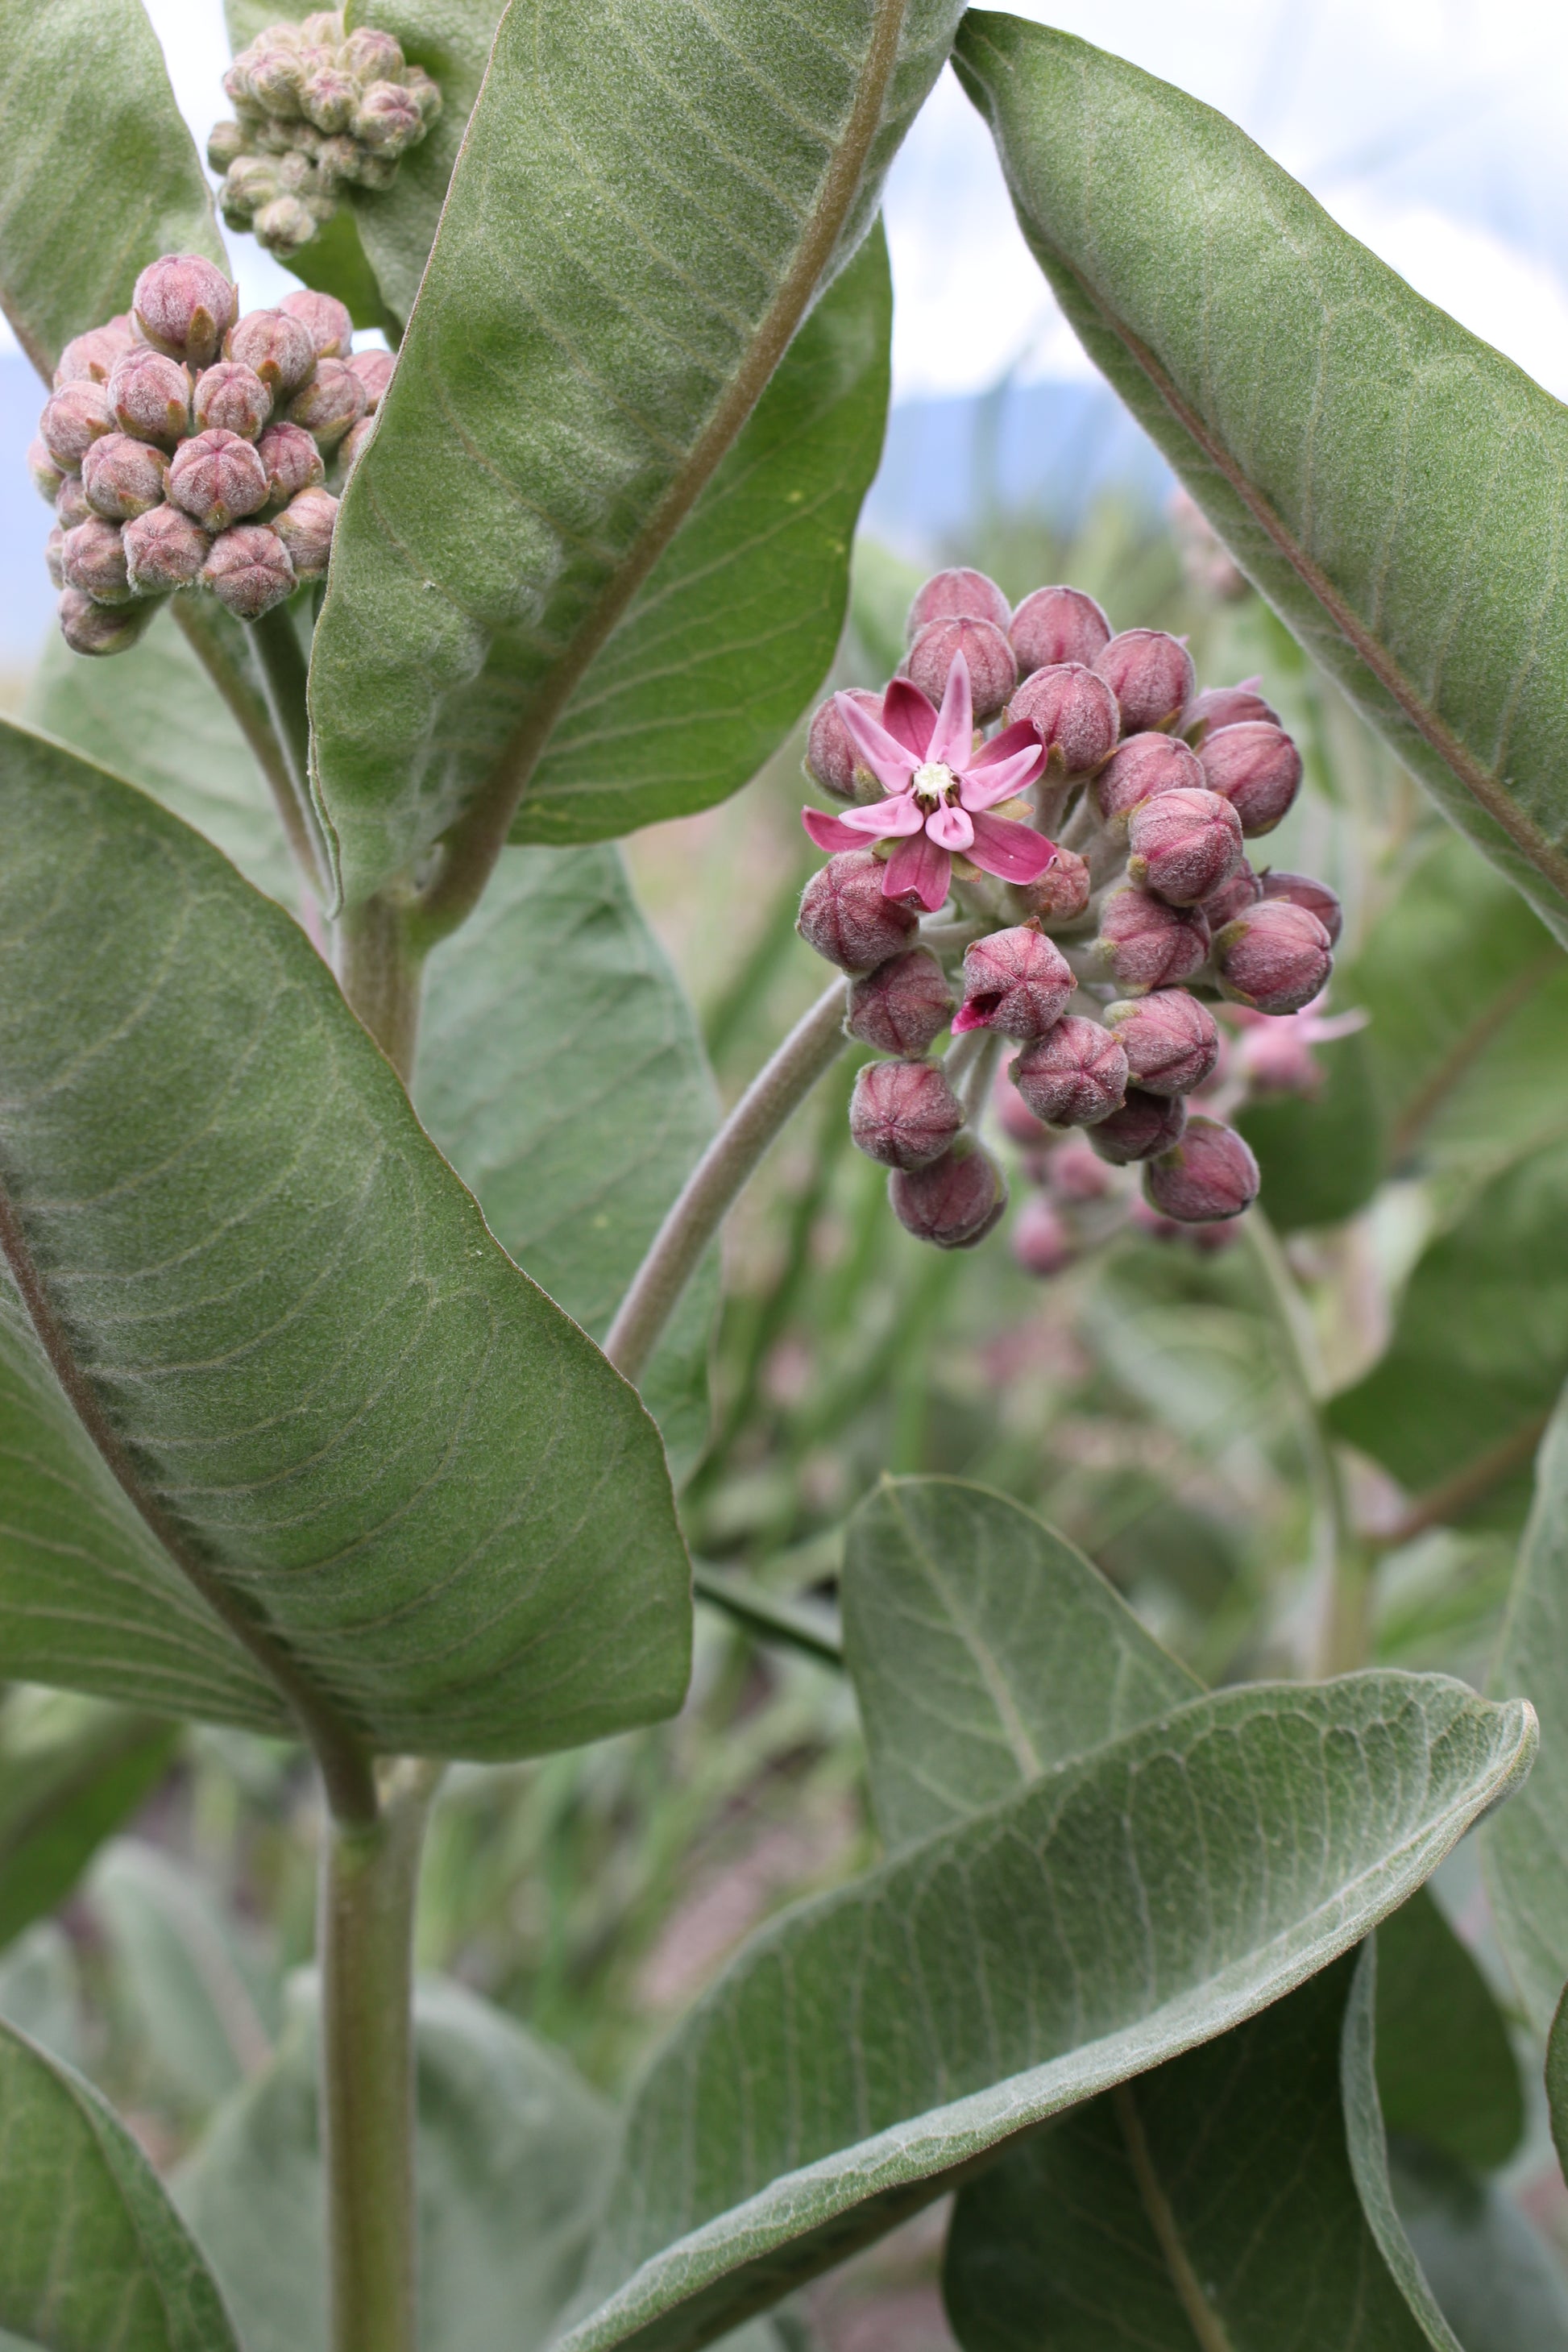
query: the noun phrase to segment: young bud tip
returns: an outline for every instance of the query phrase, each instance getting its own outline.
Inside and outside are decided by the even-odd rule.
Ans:
[[[955,568],[938,572],[924,583],[912,599],[906,626],[906,643],[911,645],[928,625],[938,621],[968,620],[984,621],[1005,632],[1012,618],[1011,607],[998,585],[986,575],[971,568]]]
[[[892,1172],[889,1181],[889,1200],[900,1223],[916,1237],[945,1249],[975,1247],[994,1226],[1005,1210],[1007,1192],[1002,1172],[990,1154],[966,1136],[941,1158],[921,1170]]]
[[[857,974],[871,971],[906,944],[919,919],[916,911],[900,900],[888,898],[883,892],[884,867],[873,852],[854,850],[837,853],[805,885],[796,929],[815,951],[847,972]]]
[[[1301,780],[1302,763],[1295,743],[1282,729],[1270,721],[1248,720],[1219,729],[1206,736],[1197,755],[1207,788],[1231,802],[1239,818],[1243,834],[1249,839],[1268,833],[1279,824],[1294,802]]]
[[[1047,772],[1069,778],[1087,775],[1100,768],[1115,750],[1121,720],[1114,697],[1105,680],[1081,663],[1064,663],[1035,668],[1013,696],[1006,713],[1010,724],[1023,719],[1032,724],[1047,755]]]
[[[996,716],[1011,696],[1018,677],[1016,658],[1005,632],[993,622],[980,619],[932,619],[916,635],[903,664],[903,673],[936,706],[941,706],[954,659],[962,653],[969,669],[974,719],[980,724]]]
[[[1098,961],[1125,995],[1141,996],[1155,989],[1178,985],[1194,976],[1209,959],[1210,927],[1199,908],[1176,908],[1131,884],[1110,892],[1101,908],[1100,932],[1092,950]]]
[[[1143,1181],[1147,1199],[1158,1212],[1180,1223],[1205,1223],[1237,1217],[1256,1199],[1261,1183],[1258,1162],[1243,1138],[1230,1128],[1205,1117],[1194,1117],[1177,1141],[1145,1169]]]
[[[963,1108],[939,1066],[922,1060],[900,1060],[868,1064],[857,1076],[848,1116],[852,1139],[858,1150],[887,1167],[910,1171],[929,1165],[947,1150],[965,1123]]]
[[[1208,1007],[1182,989],[1167,987],[1133,1001],[1114,1003],[1106,1008],[1102,1019],[1122,1045],[1131,1080],[1148,1093],[1170,1096],[1190,1094],[1205,1084],[1216,1068],[1220,1052],[1219,1030]]]
[[[1097,1022],[1069,1014],[1014,1060],[1010,1077],[1030,1112],[1051,1126],[1093,1127],[1119,1110],[1126,1093],[1129,1073],[1126,1053],[1119,1039]]]
[[[1193,696],[1196,681],[1192,659],[1184,645],[1166,633],[1145,628],[1124,631],[1110,640],[1092,665],[1110,685],[1120,708],[1123,732],[1130,736],[1147,730],[1162,731],[1173,726]]]
[[[1130,879],[1172,905],[1187,908],[1203,902],[1234,873],[1245,856],[1240,822],[1233,805],[1206,789],[1181,788],[1164,791],[1135,805],[1128,819]]]
[[[1215,950],[1221,991],[1230,1000],[1264,1013],[1283,1014],[1298,1012],[1323,991],[1332,969],[1331,943],[1326,928],[1310,909],[1285,898],[1265,898],[1233,919],[1216,937]]]
[[[872,972],[856,980],[849,990],[847,1028],[851,1035],[884,1053],[907,1056],[923,1054],[952,1021],[956,1003],[941,965],[928,950],[914,949],[893,956]]]
[[[1012,616],[1010,636],[1022,677],[1042,667],[1068,665],[1092,667],[1111,640],[1110,623],[1098,603],[1085,593],[1065,585],[1041,587],[1024,599]]]

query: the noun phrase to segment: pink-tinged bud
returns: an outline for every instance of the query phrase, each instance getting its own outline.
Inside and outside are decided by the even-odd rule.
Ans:
[[[1284,1094],[1310,1097],[1320,1089],[1326,1073],[1310,1048],[1317,1016],[1309,1013],[1300,1017],[1253,1017],[1236,1042],[1233,1063],[1251,1095]]]
[[[1244,835],[1252,838],[1272,830],[1289,811],[1300,783],[1303,764],[1292,739],[1279,727],[1268,721],[1247,721],[1216,730],[1206,738],[1198,754],[1207,787],[1230,801],[1237,810]]]
[[[906,642],[910,644],[932,622],[953,620],[981,620],[1006,631],[1012,616],[1009,603],[997,584],[985,574],[973,569],[954,568],[933,574],[919,588],[911,604],[906,625]]]
[[[1012,1080],[1028,1108],[1039,1118],[1054,1126],[1089,1126],[1104,1120],[1121,1106],[1128,1083],[1128,1059],[1119,1040],[1096,1022],[1069,1014],[1020,1055],[1012,1065]]]
[[[1226,1125],[1203,1116],[1191,1118],[1180,1139],[1144,1171],[1144,1186],[1149,1201],[1157,1211],[1181,1223],[1204,1223],[1237,1217],[1258,1195],[1261,1180],[1255,1157],[1242,1137]]]
[[[265,205],[256,213],[252,226],[259,243],[281,258],[286,260],[313,238],[320,225],[311,208],[293,194],[283,194]]]
[[[109,656],[129,648],[139,638],[156,608],[153,603],[131,603],[112,607],[98,603],[84,593],[68,586],[60,597],[58,607],[59,626],[68,646],[76,653],[90,656]]]
[[[223,531],[213,541],[201,574],[202,582],[239,618],[250,622],[283,601],[294,591],[295,578],[289,552],[272,530],[261,525],[245,524]]]
[[[243,362],[223,360],[203,373],[196,382],[192,397],[192,412],[197,430],[218,429],[235,433],[247,439],[256,441],[266,423],[272,405],[272,395],[258,375]]]
[[[245,93],[250,95],[270,115],[282,121],[298,118],[302,71],[300,57],[293,41],[270,40],[265,31],[244,55]],[[241,93],[237,89],[227,93],[237,100]]]
[[[138,349],[117,362],[108,383],[108,397],[120,428],[138,438],[172,445],[190,431],[191,380],[184,366],[158,352]]]
[[[857,974],[871,971],[905,946],[919,919],[913,908],[883,895],[884,866],[868,849],[837,853],[809,881],[803,895],[797,926],[800,934],[817,953],[847,972]]]
[[[1123,992],[1139,997],[1157,988],[1177,985],[1193,977],[1207,961],[1210,945],[1209,927],[1200,908],[1177,908],[1132,885],[1110,893],[1101,908],[1100,934],[1093,946],[1101,964]]]
[[[1045,1124],[1026,1108],[1013,1080],[1013,1064],[998,1071],[992,1095],[992,1108],[1003,1133],[1020,1149],[1037,1153],[1051,1146],[1053,1139]]]
[[[132,312],[143,336],[155,350],[200,370],[217,359],[224,338],[237,317],[237,291],[214,264],[200,256],[164,257],[142,270],[136,282]]]
[[[313,377],[295,394],[289,407],[289,419],[309,430],[324,448],[331,448],[364,413],[367,395],[363,383],[344,362],[326,358],[319,362]]]
[[[83,478],[78,474],[67,474],[61,478],[55,502],[57,520],[66,531],[89,519],[96,511],[87,495]]]
[[[1133,1002],[1115,1003],[1106,1008],[1103,1019],[1123,1047],[1131,1081],[1142,1090],[1158,1095],[1187,1095],[1204,1085],[1213,1076],[1219,1058],[1220,1040],[1216,1024],[1207,1007],[1182,989],[1162,989]]]
[[[1023,1041],[1039,1038],[1059,1020],[1075,989],[1075,977],[1061,951],[1032,922],[998,931],[972,944],[964,953],[963,976],[963,1003],[952,1024],[955,1034],[984,1027]]]
[[[322,577],[328,567],[339,501],[322,488],[313,488],[301,491],[279,512],[271,519],[269,526],[287,549],[297,578],[303,581]]]
[[[910,1171],[930,1164],[948,1149],[964,1124],[963,1108],[941,1069],[924,1060],[898,1060],[867,1065],[858,1075],[850,1104],[849,1119],[852,1139],[861,1151],[886,1166]]]
[[[210,544],[207,535],[180,509],[165,503],[127,522],[122,536],[129,581],[139,594],[161,594],[191,585],[199,578]]]
[[[426,118],[407,87],[404,83],[378,79],[363,89],[352,121],[353,135],[374,154],[395,158],[423,138]]]
[[[65,530],[58,524],[50,530],[46,541],[45,555],[46,568],[52,585],[57,591],[64,588],[63,548]]]
[[[352,349],[353,321],[347,308],[334,297],[301,288],[284,296],[277,308],[300,322],[309,334],[316,359],[346,357]]]
[[[105,383],[117,360],[136,345],[128,318],[89,330],[67,344],[53,373],[53,385],[58,390],[69,382],[85,381]]]
[[[1111,640],[1110,625],[1100,605],[1085,593],[1068,586],[1047,586],[1035,591],[1021,603],[1012,619],[1010,634],[1021,677],[1042,667],[1067,665],[1092,667]]]
[[[1110,1174],[1106,1163],[1094,1150],[1087,1135],[1070,1136],[1051,1154],[1047,1172],[1051,1191],[1059,1199],[1077,1205],[1108,1198],[1117,1189],[1116,1179]]]
[[[30,479],[41,497],[52,506],[67,475],[52,456],[47,446],[41,438],[36,438],[29,444],[26,459]]]
[[[1105,681],[1082,664],[1069,663],[1037,667],[1015,692],[1007,713],[1010,723],[1025,719],[1032,724],[1047,753],[1047,771],[1069,777],[1088,774],[1100,767],[1115,749],[1121,722],[1115,699]]]
[[[1257,903],[1261,895],[1259,878],[1244,857],[1238,868],[1220,887],[1203,901],[1203,909],[1213,935],[1245,910]]]
[[[232,433],[216,430],[185,439],[177,449],[168,475],[168,498],[208,532],[224,531],[233,521],[258,511],[268,500],[267,476],[258,450],[251,443]]]
[[[1150,730],[1163,730],[1173,725],[1193,696],[1195,683],[1194,667],[1184,645],[1166,633],[1151,629],[1131,629],[1112,637],[1093,664],[1110,684],[1120,707],[1123,730],[1129,735]]]
[[[221,176],[245,153],[246,135],[237,121],[222,121],[215,124],[208,135],[206,145],[206,159],[213,171]]]
[[[353,76],[333,66],[321,66],[306,77],[300,91],[300,108],[307,121],[326,135],[347,131],[353,119],[359,100],[359,84]]]
[[[305,383],[315,367],[316,354],[311,336],[302,320],[279,309],[253,310],[241,318],[228,337],[225,350],[229,359],[248,368],[278,401],[285,401]]]
[[[1286,899],[1264,899],[1226,926],[1215,942],[1221,990],[1226,998],[1267,1014],[1297,1013],[1322,991],[1332,970],[1331,944],[1324,926],[1310,910]]]
[[[942,1248],[965,1248],[976,1245],[994,1226],[1005,1210],[1007,1192],[1001,1171],[990,1154],[966,1136],[939,1160],[917,1171],[895,1171],[889,1180],[889,1200],[900,1223],[915,1236]]]
[[[1331,946],[1337,945],[1342,929],[1342,908],[1336,892],[1316,878],[1282,870],[1266,869],[1259,880],[1264,899],[1283,899],[1304,908],[1317,917],[1327,933]]]
[[[1132,736],[1123,742],[1096,780],[1093,792],[1102,815],[1108,819],[1128,814],[1142,801],[1172,790],[1202,790],[1205,786],[1204,773],[1196,755],[1186,746],[1163,733],[1146,732]]]
[[[268,426],[256,446],[266,478],[268,503],[284,504],[303,490],[321,486],[324,481],[324,462],[314,440],[302,426],[285,423]]]
[[[375,420],[368,414],[352,426],[341,444],[337,453],[337,466],[341,478],[340,489],[345,485],[374,434]]]
[[[350,33],[341,53],[342,65],[361,82],[397,79],[405,70],[404,52],[396,39],[388,33],[368,26],[359,26]]]
[[[805,772],[821,789],[844,801],[855,801],[858,796],[855,781],[858,757],[832,696],[817,707],[810,723],[805,763]],[[867,689],[849,689],[848,699],[880,722],[883,697]],[[869,797],[879,797],[881,789],[862,764],[860,772],[871,787]]]
[[[101,604],[117,604],[129,601],[133,593],[128,576],[120,527],[95,515],[66,532],[59,554],[66,584]]]
[[[849,1034],[884,1053],[908,1056],[922,1055],[952,1021],[956,1001],[938,961],[927,950],[915,949],[890,958],[872,972],[855,981],[849,991],[847,1027]]]
[[[163,503],[169,460],[163,450],[123,434],[110,434],[95,442],[84,456],[81,478],[85,498],[96,514],[111,521],[122,522]]]
[[[1028,884],[1013,886],[1016,899],[1029,915],[1047,924],[1066,924],[1083,915],[1091,897],[1091,874],[1086,858],[1058,845],[1052,863],[1039,877]]]
[[[902,671],[920,690],[940,707],[954,658],[962,652],[969,668],[975,721],[982,723],[998,714],[1018,681],[1016,662],[1005,631],[990,621],[968,619],[931,620],[918,634],[906,657]]]
[[[1044,1280],[1065,1271],[1077,1254],[1072,1237],[1058,1209],[1042,1193],[1035,1192],[1026,1201],[1015,1221],[1009,1239],[1012,1254],[1024,1271]]]
[[[79,380],[67,383],[47,402],[40,419],[39,435],[53,461],[66,473],[78,471],[91,442],[114,429],[114,415],[104,388],[92,381]]]
[[[1210,734],[1230,725],[1250,721],[1265,721],[1279,725],[1279,715],[1255,689],[1258,680],[1253,680],[1236,687],[1203,689],[1194,698],[1183,715],[1181,732],[1196,747]]]
[[[366,390],[366,416],[374,415],[391,383],[396,365],[395,356],[388,351],[370,349],[353,356],[349,362]]]
[[[1162,1096],[1131,1087],[1121,1106],[1089,1129],[1089,1140],[1098,1157],[1113,1165],[1123,1166],[1152,1158],[1169,1150],[1180,1138],[1187,1123],[1186,1105],[1180,1096]]]
[[[1234,806],[1209,791],[1183,788],[1163,792],[1134,806],[1129,818],[1130,878],[1173,905],[1191,907],[1205,900],[1229,877],[1244,856],[1240,823]]]

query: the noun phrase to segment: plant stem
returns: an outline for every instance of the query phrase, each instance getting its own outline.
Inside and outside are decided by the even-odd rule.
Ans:
[[[287,606],[278,606],[249,625],[264,682],[267,705],[277,740],[281,748],[293,804],[292,820],[279,804],[290,843],[319,898],[328,898],[329,869],[310,786],[310,727],[307,699],[308,673],[305,656]]]
[[[843,1048],[846,983],[837,978],[792,1030],[733,1108],[674,1202],[617,1310],[604,1345],[606,1357],[628,1380],[637,1382],[679,1298],[730,1207],[792,1114]]]
[[[408,1086],[416,1053],[424,956],[414,940],[407,911],[394,899],[379,895],[344,910],[335,924],[338,981],[347,1002]]]
[[[323,897],[326,880],[313,813],[307,799],[302,808],[292,768],[275,726],[270,706],[236,663],[212,617],[196,597],[182,594],[171,599],[174,617],[237,725],[268,782],[284,835],[301,877],[318,901]]]
[[[345,1822],[328,1811],[321,1854],[318,1941],[321,1974],[321,2112],[327,2197],[331,2352],[417,2352],[414,2058],[412,2022],[414,1916],[423,1834],[440,1769],[412,1761],[396,1767],[374,1822]]]
[[[828,1612],[811,1610],[773,1594],[744,1576],[693,1563],[693,1586],[696,1596],[721,1612],[760,1639],[792,1647],[817,1662],[842,1668],[844,1659],[842,1641]]]

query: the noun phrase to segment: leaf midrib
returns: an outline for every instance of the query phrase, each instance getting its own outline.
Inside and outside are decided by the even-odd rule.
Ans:
[[[1188,2256],[1176,2217],[1155,2165],[1131,2083],[1123,2082],[1110,2093],[1113,2107],[1141,2200],[1173,2287],[1201,2352],[1235,2352],[1231,2337],[1205,2293]]]

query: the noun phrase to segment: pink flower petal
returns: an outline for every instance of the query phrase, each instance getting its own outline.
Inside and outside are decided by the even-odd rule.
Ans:
[[[931,762],[948,765],[956,772],[962,772],[974,754],[972,688],[965,656],[960,651],[952,658],[942,705],[926,756]]]
[[[937,713],[927,697],[908,678],[895,677],[885,690],[881,721],[886,731],[912,753],[917,761],[924,761],[936,724]]]
[[[1031,827],[1014,821],[978,813],[973,818],[974,839],[967,854],[975,866],[1004,879],[1022,883],[1035,880],[1047,870],[1056,854],[1054,844]]]
[[[887,792],[895,793],[906,791],[918,759],[909,749],[846,694],[841,693],[835,696],[835,705],[857,751]]]
[[[924,822],[922,814],[911,793],[905,792],[878,803],[847,811],[841,824],[860,836],[884,837],[913,835],[921,830]]]
[[[1038,772],[1041,763],[1037,740],[1033,750],[1020,751],[994,765],[960,778],[960,796],[963,805],[972,811],[989,808],[1020,792]]]
[[[929,912],[934,912],[942,906],[948,894],[951,873],[951,855],[931,840],[923,826],[920,833],[900,842],[887,863],[882,893],[889,897],[900,897],[913,892]]]
[[[989,1016],[973,1005],[965,1004],[959,1009],[951,1024],[952,1034],[956,1035],[990,1025]]]
[[[971,818],[961,806],[943,803],[926,819],[926,830],[931,838],[950,852],[963,852],[968,849],[973,838],[973,829]]]
[[[966,762],[965,772],[973,773],[1000,763],[1020,751],[1032,748],[1043,759],[1043,751],[1038,735],[1030,720],[1018,720],[1005,727]]]
[[[859,849],[865,846],[863,838],[851,831],[838,819],[825,812],[808,806],[802,809],[802,823],[808,835],[818,847],[828,852]]]

